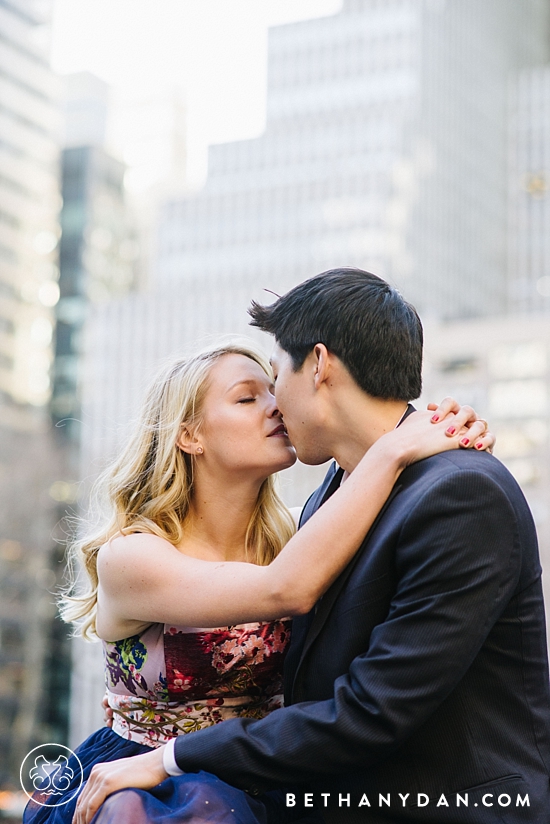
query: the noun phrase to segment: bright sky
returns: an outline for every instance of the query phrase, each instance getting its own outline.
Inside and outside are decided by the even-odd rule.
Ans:
[[[196,145],[248,138],[258,135],[264,128],[265,106],[267,28],[272,25],[336,13],[341,8],[342,0],[55,0],[52,58],[55,70],[62,74],[87,70],[107,81],[113,89],[113,99],[122,103],[156,94],[170,87],[182,87],[187,101],[191,143]]]

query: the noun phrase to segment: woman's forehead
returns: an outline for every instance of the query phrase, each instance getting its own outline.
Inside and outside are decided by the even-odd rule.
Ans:
[[[210,379],[210,386],[225,391],[234,384],[250,380],[265,384],[271,384],[271,377],[266,374],[264,370],[257,362],[246,356],[238,353],[227,353],[220,358],[211,371]]]

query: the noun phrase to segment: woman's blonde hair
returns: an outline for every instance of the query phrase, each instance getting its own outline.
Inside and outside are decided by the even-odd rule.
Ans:
[[[96,636],[95,625],[98,587],[97,554],[100,547],[115,535],[146,532],[162,537],[176,545],[182,540],[185,521],[193,494],[194,457],[183,452],[176,444],[183,423],[192,428],[199,426],[210,370],[225,354],[240,354],[256,362],[271,377],[270,365],[264,355],[249,342],[231,341],[212,346],[188,358],[177,360],[160,373],[150,388],[135,432],[120,455],[98,480],[94,488],[95,496],[105,499],[109,512],[100,528],[74,542],[69,551],[70,569],[74,570],[81,562],[87,575],[87,588],[81,592],[75,579],[60,599],[61,615],[65,621],[77,623],[77,632],[90,640]],[[246,558],[256,564],[267,565],[274,559],[295,531],[292,516],[277,493],[275,476],[270,476],[263,482],[246,533]]]

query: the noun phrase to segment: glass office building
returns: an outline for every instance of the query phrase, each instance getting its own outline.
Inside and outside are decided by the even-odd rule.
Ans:
[[[0,392],[18,403],[40,406],[49,398],[49,374],[53,326],[51,312],[57,296],[56,248],[59,234],[57,218],[60,205],[58,189],[59,115],[57,81],[49,67],[47,52],[47,30],[50,3],[16,0],[0,3],[0,211]]]
[[[543,582],[546,599],[550,604],[550,581],[548,577],[550,566],[550,324],[543,313],[479,319],[426,326],[423,402],[451,395],[471,405],[490,421],[491,429],[497,434],[496,455],[512,472],[527,497],[536,524],[543,567],[546,571]],[[547,608],[547,623],[550,630],[550,613]]]
[[[270,31],[266,132],[258,139],[211,147],[208,184],[199,196],[166,204],[159,233],[158,276],[161,281],[204,289],[213,284],[217,295],[224,294],[225,312],[237,288],[252,291],[259,283],[278,292],[319,271],[338,265],[353,265],[372,270],[398,286],[425,317],[456,318],[498,313],[506,308],[507,191],[509,79],[516,71],[548,60],[548,3],[532,0],[345,0],[342,11],[335,16],[277,27]]]
[[[55,364],[52,399],[52,412],[55,421],[65,420],[63,431],[78,440],[80,414],[79,373],[83,329],[89,305],[105,302],[129,291],[133,284],[137,245],[132,228],[124,192],[124,164],[107,153],[102,146],[83,145],[65,148],[62,154],[62,181],[63,207],[61,215],[63,230],[60,245],[60,299],[56,311]]]
[[[55,504],[47,491],[58,478],[59,467],[49,431],[48,407],[54,324],[53,309],[58,297],[57,245],[59,236],[58,215],[60,204],[58,177],[59,143],[59,106],[58,83],[49,66],[48,51],[51,0],[0,0],[0,655],[0,788],[15,786],[22,758],[36,742],[64,736],[63,708],[57,701],[60,694],[57,681],[66,664],[58,650],[54,625],[55,608],[51,591],[57,581],[52,565]]]
[[[550,64],[522,71],[512,84],[510,134],[509,204],[510,229],[509,234],[509,271],[510,305],[514,311],[524,313],[550,312]]]

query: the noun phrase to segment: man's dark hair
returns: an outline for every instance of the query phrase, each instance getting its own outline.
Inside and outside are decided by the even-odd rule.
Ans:
[[[273,335],[280,347],[290,355],[295,371],[299,371],[309,353],[317,343],[322,343],[342,361],[360,388],[373,397],[388,400],[413,400],[421,394],[421,376],[423,335],[421,322],[414,308],[392,287],[376,275],[355,268],[339,268],[324,272],[300,284],[267,307],[253,302],[248,312],[252,318],[251,325]]]

